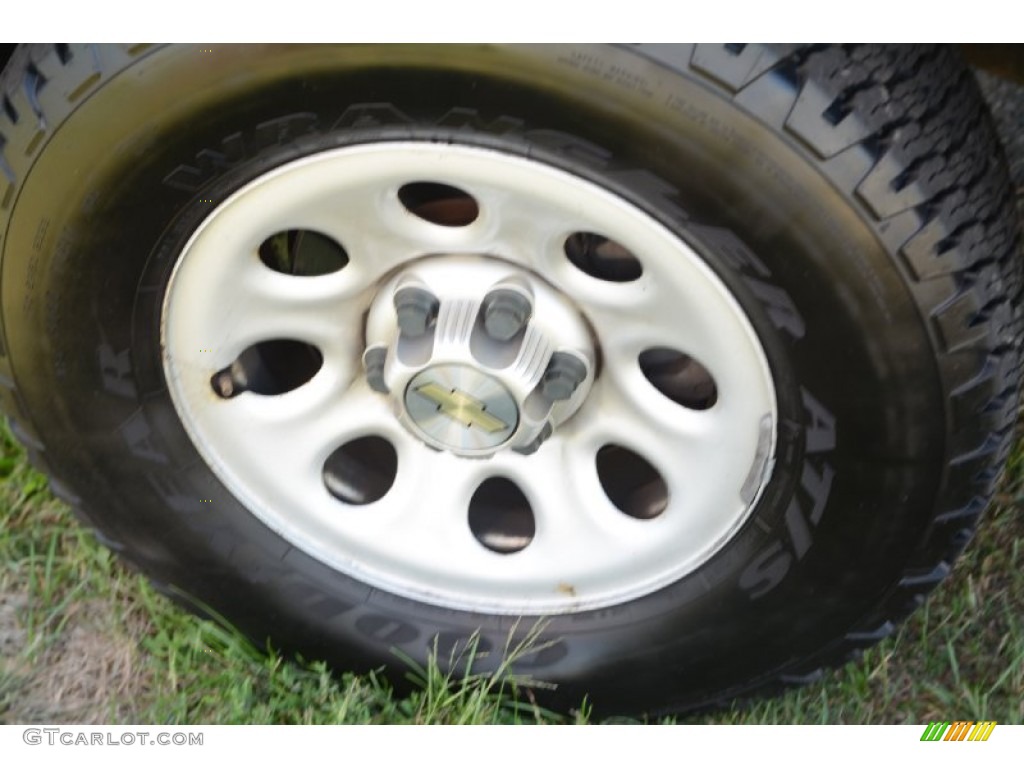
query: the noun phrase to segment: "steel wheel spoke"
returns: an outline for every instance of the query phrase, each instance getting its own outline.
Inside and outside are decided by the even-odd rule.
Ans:
[[[243,466],[274,466],[276,476],[289,479],[295,490],[320,486],[323,462],[335,447],[364,434],[379,434],[387,423],[388,409],[359,382],[347,391],[334,389],[325,378],[311,382],[306,388],[280,396],[266,397],[246,393],[234,399],[211,403],[208,417],[214,423],[237,432],[236,438],[231,444],[233,463]],[[395,429],[384,430],[387,436],[400,439],[406,437]]]

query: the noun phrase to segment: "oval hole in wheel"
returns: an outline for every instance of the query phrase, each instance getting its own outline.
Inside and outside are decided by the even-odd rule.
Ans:
[[[650,383],[662,394],[674,402],[690,409],[705,410],[712,407],[717,401],[717,389],[715,381],[706,367],[690,356],[669,348],[657,347],[645,351],[638,357],[641,370]]]
[[[481,544],[492,551],[503,554],[511,554],[522,550],[529,545],[535,534],[535,522],[531,506],[525,496],[516,484],[510,480],[498,477],[484,480],[474,493],[469,506],[469,523],[471,531]]]
[[[350,441],[334,451],[328,458],[323,467],[323,481],[329,492],[340,501],[355,505],[370,504],[384,497],[393,485],[397,472],[397,453],[390,442],[379,436],[367,436]]]
[[[604,446],[598,451],[596,461],[599,480],[610,501],[622,512],[637,519],[652,519],[662,514],[667,507],[669,495],[667,485],[658,471],[647,461],[636,453],[619,445],[610,444]]]
[[[319,276],[337,272],[348,264],[349,258],[347,251],[341,244],[327,236],[312,230],[288,230],[274,234],[263,241],[258,250],[260,260],[265,266],[279,273],[295,276]]]
[[[441,226],[454,227],[467,226],[477,219],[479,212],[479,207],[475,199],[465,191],[451,185],[435,182],[419,181],[405,184],[398,191],[399,199],[409,212],[424,220]]]
[[[642,264],[630,250],[616,241],[599,234],[588,232],[575,232],[567,238],[564,245],[565,254],[571,263],[589,276],[608,282],[629,282],[637,279],[642,275],[643,269]]]
[[[323,356],[317,347],[300,341],[288,339],[276,339],[257,343],[244,350],[230,365],[216,372],[211,378],[211,384],[216,394],[223,398],[231,398],[246,391],[261,395],[280,395],[291,391],[307,383],[322,368]]]

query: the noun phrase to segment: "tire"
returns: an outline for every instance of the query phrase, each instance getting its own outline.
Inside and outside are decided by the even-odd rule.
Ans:
[[[395,650],[422,664],[432,650],[449,662],[475,643],[475,671],[498,668],[508,643],[540,625],[545,643],[516,658],[515,671],[555,685],[544,702],[567,709],[588,696],[598,712],[674,712],[806,680],[884,637],[941,581],[971,537],[1009,450],[1020,382],[1021,288],[1018,230],[1000,148],[971,75],[947,47],[673,45],[629,47],[21,47],[3,73],[0,142],[3,407],[33,460],[97,536],[166,591],[223,614],[249,636],[350,671],[386,666],[401,681]]]

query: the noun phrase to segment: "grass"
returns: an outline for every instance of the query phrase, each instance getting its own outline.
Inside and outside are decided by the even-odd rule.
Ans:
[[[29,467],[5,428],[0,438],[0,723],[60,722],[95,723],[506,723],[591,722],[586,706],[570,716],[540,710],[506,665],[498,675],[473,675],[452,681],[434,660],[423,668],[405,660],[416,690],[408,696],[396,696],[381,675],[332,677],[321,663],[296,663],[255,648],[224,626],[186,614],[119,563],[47,492],[45,479]],[[1024,723],[1024,515],[1024,441],[1019,441],[996,501],[953,574],[896,635],[866,652],[860,662],[827,674],[822,681],[775,698],[680,718],[682,723],[914,723],[951,719],[996,720],[1001,723]],[[506,648],[508,662],[527,648]],[[543,642],[535,631],[527,644]]]

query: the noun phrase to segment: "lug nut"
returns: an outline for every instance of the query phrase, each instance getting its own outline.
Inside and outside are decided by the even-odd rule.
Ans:
[[[363,356],[363,363],[366,370],[367,382],[372,390],[388,395],[389,391],[384,379],[384,368],[387,352],[386,347],[379,346],[367,349]]]
[[[546,422],[541,431],[531,442],[523,446],[516,447],[511,450],[524,455],[529,455],[535,453],[544,442],[549,438],[553,431],[552,426],[550,422]]]
[[[568,353],[562,352],[555,352],[551,359],[540,384],[540,393],[551,402],[569,399],[586,376],[586,365],[576,357]]]
[[[484,325],[485,330],[490,337],[497,341],[508,341],[521,331],[529,320],[532,313],[532,305],[530,300],[520,292],[509,289],[496,289],[486,296],[483,303]]]
[[[409,285],[397,291],[394,300],[397,316],[398,325],[402,334],[410,338],[417,338],[424,335],[436,319],[439,307],[439,300],[427,290]]]

